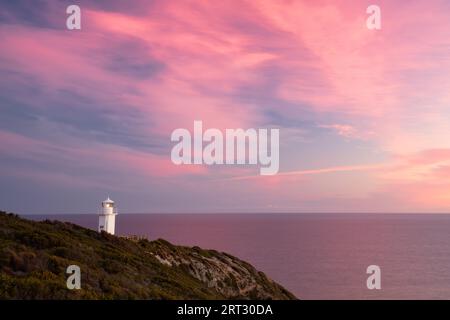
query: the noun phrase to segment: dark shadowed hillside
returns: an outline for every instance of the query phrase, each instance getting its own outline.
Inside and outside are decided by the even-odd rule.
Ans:
[[[35,222],[23,219],[15,215],[0,212],[0,299],[7,299],[296,299],[293,295],[247,263],[227,254],[211,250],[204,250],[197,247],[190,248],[172,245],[166,241],[129,240],[104,233],[99,233],[73,224],[54,221]],[[68,290],[66,286],[66,268],[70,265],[78,265],[81,269],[81,290]]]

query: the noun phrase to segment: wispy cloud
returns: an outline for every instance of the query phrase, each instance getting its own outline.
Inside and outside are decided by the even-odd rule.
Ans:
[[[383,28],[375,33],[365,28],[365,3],[358,1],[256,1],[199,2],[136,1],[131,5],[122,1],[81,1],[84,28],[77,33],[65,30],[64,2],[45,1],[39,6],[30,6],[21,1],[6,4],[0,14],[0,95],[1,165],[14,181],[14,170],[37,181],[49,177],[53,184],[67,185],[72,177],[101,190],[102,182],[126,193],[130,190],[141,190],[137,212],[150,196],[176,211],[216,203],[223,207],[245,205],[264,208],[288,207],[306,211],[310,207],[328,209],[337,206],[359,209],[386,202],[386,210],[417,206],[423,209],[441,209],[450,204],[450,187],[447,183],[449,136],[450,39],[449,4],[444,0],[401,2],[381,1]],[[252,178],[253,169],[224,167],[174,166],[170,163],[170,132],[176,128],[190,128],[198,118],[207,126],[223,129],[276,126],[281,129],[282,146],[280,175],[276,177]],[[176,189],[190,194],[181,200],[172,200]],[[352,184],[342,185],[341,176],[352,179]],[[402,194],[393,198],[393,189]],[[17,182],[17,193],[24,186]]]

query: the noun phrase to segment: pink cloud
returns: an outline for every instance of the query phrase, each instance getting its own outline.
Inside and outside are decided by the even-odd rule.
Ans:
[[[67,137],[64,144],[38,140],[0,130],[0,139],[2,143],[0,147],[0,152],[15,159],[31,161],[53,165],[54,169],[40,173],[33,170],[28,170],[21,172],[22,176],[50,181],[77,183],[83,181],[83,185],[90,185],[99,187],[111,178],[114,180],[117,176],[139,177],[143,179],[168,178],[194,174],[201,175],[207,174],[207,168],[200,166],[177,166],[172,163],[169,156],[152,154],[114,145],[95,143],[86,144],[81,141]],[[73,171],[82,173],[86,169],[93,171],[98,170],[99,173],[108,173],[106,177],[92,176],[86,175],[82,177],[72,174]],[[59,169],[58,165],[65,163],[64,168]],[[4,174],[9,171],[5,167]],[[44,179],[47,174],[48,180]],[[72,143],[67,144],[68,140]]]
[[[17,24],[1,25],[0,69],[9,72],[0,82],[18,88],[39,85],[39,96],[18,96],[13,98],[27,106],[45,110],[51,104],[61,104],[61,108],[77,108],[59,100],[59,94],[66,91],[75,94],[68,99],[87,98],[92,106],[92,113],[99,112],[107,118],[128,123],[127,133],[144,141],[155,139],[166,147],[163,151],[143,151],[137,147],[87,140],[55,129],[60,138],[31,137],[0,131],[1,152],[10,156],[54,164],[67,163],[70,168],[94,168],[144,178],[174,178],[194,174],[202,176],[212,175],[219,181],[231,177],[230,185],[239,181],[254,185],[255,194],[261,191],[260,199],[268,195],[268,188],[282,198],[285,193],[294,204],[303,200],[345,196],[370,197],[373,193],[386,194],[401,185],[405,202],[420,199],[423,205],[437,206],[448,203],[446,177],[450,147],[448,123],[450,95],[450,61],[448,57],[450,30],[445,1],[417,1],[409,4],[381,1],[383,22],[381,31],[370,31],[365,28],[365,3],[337,1],[238,1],[208,2],[159,2],[141,8],[141,15],[102,11],[91,7],[83,8],[83,30],[74,33],[63,29],[39,28]],[[367,164],[367,160],[354,159],[351,165],[338,164],[303,171],[300,160],[297,169],[282,173],[277,177],[250,179],[250,171],[226,167],[223,171],[197,166],[174,166],[170,161],[170,132],[178,127],[191,128],[194,120],[202,120],[207,128],[247,128],[276,123],[282,127],[302,122],[306,118],[346,140],[353,140],[382,155],[385,160]],[[148,77],[140,77],[109,67],[125,65],[114,57],[131,54],[138,65],[155,64],[160,68]],[[358,176],[354,185],[342,191],[335,175]],[[64,172],[55,172],[55,180],[63,181]],[[129,114],[137,115],[132,123],[127,122]],[[285,116],[289,121],[273,117],[277,113]],[[302,192],[309,195],[305,199],[297,196]],[[131,43],[139,43],[137,47],[127,47]],[[326,150],[329,145],[317,146]],[[72,159],[81,159],[76,165]]]

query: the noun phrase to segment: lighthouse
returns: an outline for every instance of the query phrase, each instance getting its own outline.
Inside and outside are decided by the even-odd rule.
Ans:
[[[115,207],[115,203],[108,197],[107,199],[102,202],[102,207],[99,216],[99,223],[98,230],[99,232],[104,231],[106,232],[114,235],[115,231],[115,216],[117,215],[117,211]]]

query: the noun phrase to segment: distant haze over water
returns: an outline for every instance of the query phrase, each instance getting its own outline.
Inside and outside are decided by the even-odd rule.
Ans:
[[[195,246],[227,252],[249,262],[302,299],[450,299],[450,215],[416,214],[144,214],[118,214],[115,232],[119,235],[146,235],[151,240],[163,238],[175,244]],[[46,218],[71,222],[96,230],[98,222],[97,214],[87,215],[76,215],[26,216],[31,219],[41,220]],[[382,290],[368,290],[366,286],[366,267],[373,264],[380,265]]]

